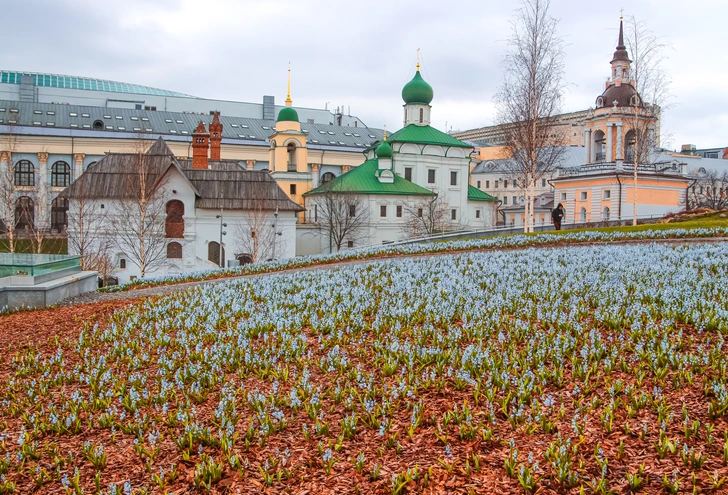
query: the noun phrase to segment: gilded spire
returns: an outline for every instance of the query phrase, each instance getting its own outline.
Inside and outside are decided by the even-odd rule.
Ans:
[[[287,97],[285,101],[286,102],[286,106],[291,106],[292,101],[291,96],[291,72],[290,63],[289,61],[288,74],[288,75]]]
[[[384,132],[383,137],[383,141],[386,141],[387,139],[386,125],[383,126]]]
[[[420,54],[421,50],[419,47],[417,50],[417,60],[416,69],[418,73],[420,70]]]

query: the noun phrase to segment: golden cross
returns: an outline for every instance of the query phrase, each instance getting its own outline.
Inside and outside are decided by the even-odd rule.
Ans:
[[[623,16],[624,8],[621,8],[620,11],[620,20],[623,20]]]

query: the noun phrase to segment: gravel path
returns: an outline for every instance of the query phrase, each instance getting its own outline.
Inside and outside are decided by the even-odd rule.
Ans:
[[[216,284],[242,278],[258,278],[273,275],[305,271],[324,270],[331,270],[351,265],[367,264],[389,259],[415,258],[459,254],[478,251],[488,252],[495,249],[473,249],[473,250],[432,253],[424,253],[408,255],[386,256],[362,260],[354,260],[322,265],[315,265],[267,273],[236,276],[204,281],[197,281],[111,293],[104,293],[95,291],[79,295],[65,300],[56,305],[60,307],[72,306],[127,299],[135,299],[147,297],[164,295],[205,284]],[[720,242],[728,242],[728,238],[685,238],[687,239],[636,240],[581,243],[571,246],[576,247],[600,245],[615,245],[652,243],[683,244]],[[565,247],[557,244],[550,246],[533,246],[512,248],[508,250],[521,250],[533,247],[548,248]]]

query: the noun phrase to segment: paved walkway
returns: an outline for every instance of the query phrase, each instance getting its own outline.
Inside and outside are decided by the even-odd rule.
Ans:
[[[259,274],[253,274],[234,276],[211,280],[197,281],[125,291],[108,293],[94,291],[61,301],[57,306],[71,306],[126,299],[135,299],[153,296],[164,295],[206,284],[217,284],[243,278],[256,278],[279,274],[320,270],[331,270],[347,266],[373,263],[384,260],[408,258],[415,258],[462,254],[472,252],[482,252],[512,250],[521,250],[534,247],[538,248],[579,247],[599,245],[617,245],[661,243],[668,244],[682,244],[728,242],[728,238],[713,238],[657,239],[582,243],[565,245],[559,244],[540,246],[529,246],[500,249],[492,248],[442,252],[438,253],[422,253],[406,255],[386,256],[368,259],[344,261],[336,263],[310,266]]]

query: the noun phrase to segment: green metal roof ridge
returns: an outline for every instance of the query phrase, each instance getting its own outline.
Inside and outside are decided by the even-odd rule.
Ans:
[[[303,194],[304,197],[313,196],[331,190],[335,192],[344,194],[385,195],[431,196],[433,192],[394,174],[394,183],[381,183],[375,175],[378,169],[378,159],[371,159],[345,173],[329,182]]]
[[[496,202],[500,200],[479,189],[469,184],[468,187],[468,201],[481,201]]]
[[[388,142],[399,142],[421,144],[427,144],[468,148],[473,148],[473,146],[457,139],[452,136],[433,127],[428,125],[424,126],[420,126],[415,124],[411,124],[388,136]]]

